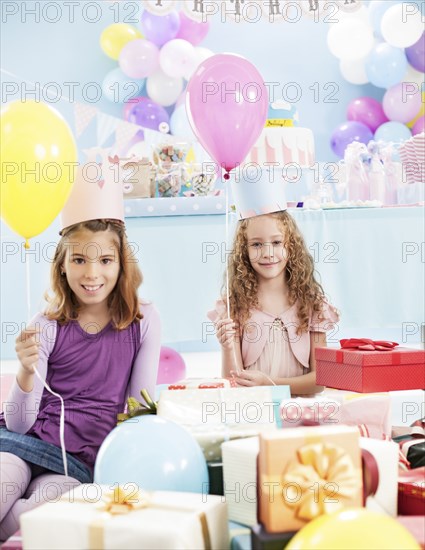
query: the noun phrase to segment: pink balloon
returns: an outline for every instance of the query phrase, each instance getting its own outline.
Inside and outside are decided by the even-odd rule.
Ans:
[[[391,87],[387,90],[383,98],[383,109],[389,120],[403,123],[407,123],[411,120],[418,114],[421,108],[421,104],[422,100],[420,91],[415,83],[402,82]]]
[[[205,38],[209,31],[210,22],[198,22],[193,20],[186,16],[183,12],[179,12],[180,23],[180,27],[178,32],[175,38],[178,38],[186,40],[195,46],[197,45]]]
[[[425,132],[425,117],[423,114],[415,123],[412,129],[412,134],[414,135],[419,134]]]
[[[211,57],[200,64],[188,84],[187,91],[186,108],[191,126],[200,143],[213,159],[228,172],[243,162],[258,138],[265,124],[268,110],[268,94],[262,78],[255,66],[242,57],[231,54],[219,54]]]
[[[170,384],[184,379],[186,374],[186,365],[181,355],[173,349],[168,347],[162,346],[160,351],[160,355],[157,379],[157,384]]]
[[[388,121],[388,118],[386,117],[380,102],[370,97],[361,97],[356,99],[355,99],[348,105],[347,112],[347,119],[350,121],[354,121],[362,123],[369,127],[369,129],[373,132],[384,123]]]

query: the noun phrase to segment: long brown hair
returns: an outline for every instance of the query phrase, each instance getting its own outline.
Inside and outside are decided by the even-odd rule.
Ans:
[[[100,219],[79,223],[62,230],[60,241],[57,246],[51,269],[51,288],[52,294],[46,293],[45,297],[49,304],[45,314],[51,320],[57,320],[61,325],[77,318],[81,308],[77,301],[75,296],[69,285],[65,276],[61,274],[70,237],[79,231],[86,230],[93,232],[109,231],[115,234],[116,238],[120,270],[115,288],[108,297],[108,306],[110,311],[113,326],[119,330],[125,329],[134,321],[142,318],[137,290],[143,279],[142,274],[137,264],[137,260],[132,254],[125,232],[125,227],[123,223],[116,220],[106,219]]]
[[[325,296],[322,286],[316,281],[314,274],[314,261],[308,251],[302,235],[294,220],[287,211],[269,214],[277,220],[282,231],[287,252],[287,263],[284,275],[288,289],[288,297],[291,305],[297,303],[297,310],[299,322],[297,334],[308,331],[310,318],[315,311],[320,314]],[[257,276],[249,260],[247,241],[247,230],[250,219],[239,221],[235,236],[232,250],[228,262],[231,317],[236,320],[241,331],[250,314],[250,310],[259,306]],[[224,283],[222,293],[226,295],[226,283]]]

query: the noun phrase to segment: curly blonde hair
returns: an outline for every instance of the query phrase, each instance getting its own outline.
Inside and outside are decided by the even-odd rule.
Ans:
[[[297,310],[299,322],[297,334],[308,331],[310,319],[313,313],[321,314],[323,302],[325,297],[322,286],[316,281],[314,274],[314,261],[308,251],[303,237],[294,220],[287,211],[264,215],[275,217],[282,231],[285,247],[287,251],[287,263],[284,275],[288,289],[288,297],[291,305],[297,303]],[[230,306],[230,315],[238,323],[240,332],[250,315],[250,310],[259,306],[258,295],[258,284],[257,275],[251,264],[248,253],[247,229],[249,224],[249,218],[239,222],[234,240],[232,252],[229,256],[228,267]],[[226,296],[226,280],[222,289],[222,294]]]
[[[46,292],[45,297],[49,305],[45,313],[49,320],[56,320],[61,324],[77,319],[81,308],[62,271],[62,267],[65,261],[69,239],[79,231],[86,230],[93,232],[109,231],[115,235],[120,266],[120,270],[115,288],[108,297],[108,304],[111,315],[112,324],[118,331],[126,328],[134,321],[143,318],[140,308],[140,303],[137,293],[137,289],[141,285],[143,277],[130,248],[125,232],[125,227],[123,223],[117,220],[105,219],[99,219],[80,223],[64,229],[61,234],[61,238],[57,246],[51,269],[51,287],[52,295]]]

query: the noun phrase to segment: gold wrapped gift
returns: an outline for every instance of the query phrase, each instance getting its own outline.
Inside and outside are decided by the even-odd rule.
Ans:
[[[340,426],[314,426],[262,434],[260,438],[259,477],[260,519],[268,532],[281,532],[298,530],[311,520],[323,514],[331,513],[345,507],[362,506],[362,485],[361,456],[359,444],[359,433],[356,427]]]

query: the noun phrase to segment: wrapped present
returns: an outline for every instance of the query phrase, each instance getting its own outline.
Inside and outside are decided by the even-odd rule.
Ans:
[[[232,378],[195,378],[185,379],[168,385],[168,390],[203,389],[215,389],[224,388],[237,387],[236,381]]]
[[[425,467],[415,469],[399,473],[398,482],[398,515],[420,515],[425,516]]]
[[[10,537],[5,541],[1,547],[1,550],[21,550],[23,549],[21,532],[19,529],[15,534]]]
[[[397,521],[402,525],[410,532],[417,542],[422,550],[425,550],[425,522],[423,516],[398,516]]]
[[[259,445],[258,436],[245,439],[241,439],[222,443],[223,469],[224,493],[226,498],[229,520],[250,526],[258,524],[257,509],[258,502],[257,497],[257,461],[259,449]]]
[[[209,494],[224,496],[223,473],[223,462],[208,462],[207,464],[209,479]]]
[[[129,483],[123,488],[117,487],[112,491],[107,486],[93,485],[80,485],[62,496],[58,502],[49,502],[21,515],[20,519],[24,550],[69,550],[156,549],[166,550],[179,549],[213,549],[220,550],[228,547],[228,537],[226,505],[220,497],[189,493],[165,492],[146,493],[137,490],[135,484]]]
[[[416,349],[398,347],[384,351],[375,350],[323,348],[319,347],[315,349],[316,365],[316,382],[320,385],[357,392],[383,392],[397,390],[419,389],[423,387],[425,376],[425,351]]]
[[[337,424],[343,424],[358,427],[361,435],[378,439],[389,438],[391,435],[391,397],[389,392],[368,394],[326,388],[319,398],[322,400],[329,401],[330,406],[324,410],[323,423],[328,425]],[[338,403],[338,408],[336,411],[334,402]]]
[[[279,413],[279,405],[282,399],[291,397],[289,386],[258,386],[246,388],[228,388],[187,390],[183,392],[173,391],[163,391],[160,396],[157,410],[159,416],[177,423],[186,428],[196,439],[202,448],[207,461],[221,461],[221,444],[225,441],[258,435],[262,431],[273,430],[281,424]]]
[[[393,442],[361,437],[360,440],[360,446],[362,450],[363,466],[363,487],[373,486],[371,490],[367,491],[365,507],[374,511],[383,512],[394,517],[397,515],[397,489],[398,467],[398,448],[397,444]]]
[[[413,469],[423,467],[425,466],[425,419],[415,421],[409,428],[408,427],[402,436],[395,438],[399,445],[400,451],[408,463],[409,467]]]
[[[346,507],[362,506],[362,473],[358,431],[356,427],[340,426],[316,426],[314,427],[299,427],[293,430],[278,430],[260,435],[259,471],[258,476],[259,488],[259,509],[260,521],[268,532],[274,533],[279,532],[297,531],[313,519],[321,515],[335,512]]]
[[[299,397],[287,400],[282,400],[279,409],[282,422],[282,427],[292,427],[318,425],[332,425],[340,422],[339,418],[340,404],[336,401],[319,396],[318,397],[308,398]]]
[[[260,523],[251,527],[251,542],[252,550],[281,550],[285,548],[296,532],[268,533]]]

